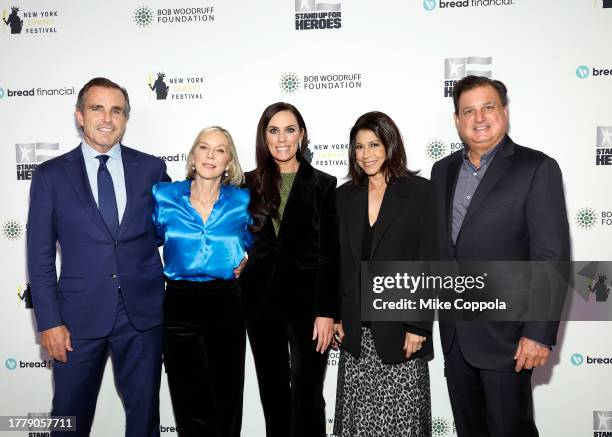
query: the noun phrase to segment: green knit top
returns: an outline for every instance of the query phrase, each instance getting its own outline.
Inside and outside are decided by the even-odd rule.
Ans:
[[[278,210],[280,219],[282,220],[283,215],[286,204],[296,175],[296,173],[281,173],[281,177],[280,196],[280,204]],[[280,221],[273,220],[274,228],[277,236],[279,231],[280,225]]]

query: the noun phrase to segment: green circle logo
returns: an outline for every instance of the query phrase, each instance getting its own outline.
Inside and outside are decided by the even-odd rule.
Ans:
[[[579,79],[584,79],[588,77],[590,72],[590,70],[588,66],[584,65],[581,65],[577,67],[575,71],[576,75]]]
[[[153,22],[153,18],[154,18],[152,9],[146,6],[139,6],[134,12],[133,17],[134,21],[138,26],[142,27],[146,27],[150,26]]]
[[[300,80],[297,74],[293,73],[284,73],[281,77],[279,84],[282,91],[291,94],[295,93],[298,89],[300,85]]]
[[[2,226],[2,234],[5,238],[9,240],[13,240],[13,241],[18,239],[22,236],[23,232],[23,227],[18,221],[14,220],[7,220]]]
[[[447,155],[448,149],[446,145],[442,140],[438,139],[434,139],[427,144],[425,148],[425,151],[428,158],[433,161],[436,161]]]
[[[434,0],[424,0],[423,2],[423,6],[426,11],[432,11],[436,6],[436,1]]]
[[[434,417],[432,420],[432,437],[445,437],[450,430],[450,426],[449,422],[445,419],[440,417]]]
[[[583,364],[584,360],[584,358],[582,354],[578,353],[574,353],[570,358],[571,363],[576,366],[579,366]]]
[[[591,208],[583,208],[579,210],[576,214],[575,219],[575,223],[582,229],[586,230],[591,229],[596,225],[597,215],[595,211]]]
[[[9,358],[5,360],[5,367],[9,370],[15,370],[17,366],[17,363],[15,359],[13,358]]]
[[[0,88],[0,99],[4,97],[5,93],[4,89],[1,86]]]

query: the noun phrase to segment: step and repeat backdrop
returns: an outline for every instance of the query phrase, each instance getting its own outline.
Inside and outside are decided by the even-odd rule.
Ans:
[[[612,2],[608,0],[322,0],[166,0],[144,1],[0,0],[0,186],[0,253],[2,257],[2,291],[0,295],[0,416],[49,412],[52,393],[51,362],[40,347],[27,290],[28,278],[25,260],[25,235],[30,182],[38,164],[78,146],[80,140],[74,119],[74,106],[79,88],[93,76],[107,76],[128,89],[133,109],[123,143],[166,160],[172,179],[183,179],[187,152],[197,133],[206,125],[222,125],[233,134],[244,170],[253,169],[256,124],[265,106],[277,101],[290,101],[302,111],[311,137],[309,148],[313,166],[338,177],[339,184],[347,172],[348,133],[355,119],[364,112],[381,109],[398,123],[406,143],[409,166],[428,178],[433,162],[462,147],[452,120],[452,91],[455,81],[470,73],[501,79],[509,86],[511,135],[515,142],[541,150],[557,159],[563,171],[574,260],[612,260],[612,69]],[[612,436],[612,322],[568,322],[562,324],[550,365],[534,372],[535,409],[542,436]],[[109,360],[100,396],[92,436],[122,436],[124,417]],[[456,436],[444,379],[442,354],[436,337],[436,358],[430,363],[434,437]],[[247,362],[242,436],[257,437],[266,435],[250,353]],[[325,388],[329,433],[332,427],[339,352],[331,352]],[[161,436],[176,436],[165,376],[161,396]],[[590,296],[587,305],[611,305],[604,293]],[[2,432],[1,435],[47,435]]]

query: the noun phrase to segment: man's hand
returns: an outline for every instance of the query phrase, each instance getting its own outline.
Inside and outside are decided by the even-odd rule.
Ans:
[[[67,356],[66,351],[73,351],[70,339],[70,332],[63,324],[43,331],[41,333],[41,344],[47,351],[50,357],[61,362],[67,362]]]
[[[423,342],[426,340],[426,337],[421,336],[407,332],[406,332],[404,345],[403,348],[407,360],[412,354],[418,352],[422,347]]]
[[[523,369],[532,369],[539,366],[543,366],[546,362],[550,352],[550,349],[536,342],[525,337],[522,337],[519,342],[514,358],[516,361],[515,371],[519,372]]]

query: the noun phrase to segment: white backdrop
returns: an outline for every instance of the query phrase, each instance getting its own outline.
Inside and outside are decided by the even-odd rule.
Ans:
[[[171,178],[182,179],[186,154],[198,130],[213,123],[226,127],[234,136],[244,170],[253,169],[255,128],[261,112],[269,104],[279,100],[292,102],[301,110],[308,126],[315,167],[341,178],[346,174],[348,131],[359,114],[382,109],[396,121],[404,135],[410,167],[428,177],[433,162],[460,144],[452,120],[452,99],[445,97],[445,88],[471,70],[505,81],[509,89],[512,138],[518,143],[541,150],[557,159],[563,171],[572,234],[573,254],[575,260],[611,260],[612,232],[611,172],[612,148],[612,59],[609,48],[612,37],[612,9],[604,8],[602,0],[471,0],[456,2],[433,0],[327,0],[267,0],[247,2],[235,0],[162,0],[148,1],[0,0],[4,22],[0,22],[0,174],[3,195],[0,210],[3,291],[0,295],[0,416],[49,411],[52,392],[51,371],[39,366],[48,359],[39,347],[33,315],[20,298],[26,284],[25,237],[30,170],[48,157],[67,152],[80,143],[73,116],[76,93],[91,76],[106,76],[128,88],[133,109],[124,144],[167,159]],[[551,365],[534,373],[536,417],[542,436],[587,436],[612,426],[612,420],[600,424],[597,411],[612,417],[612,324],[605,322],[563,323]],[[120,436],[125,422],[109,362],[98,404],[92,436]],[[442,355],[436,337],[436,358],[430,364],[435,437],[455,436],[443,373]],[[243,427],[243,436],[265,436],[252,359],[248,354]],[[325,389],[330,433],[334,408],[337,353],[331,355]],[[161,435],[175,435],[165,376],[162,385]],[[166,100],[159,100],[150,88],[160,71],[169,90]],[[19,7],[20,32],[11,15],[11,7]],[[316,14],[315,24],[304,14]]]

